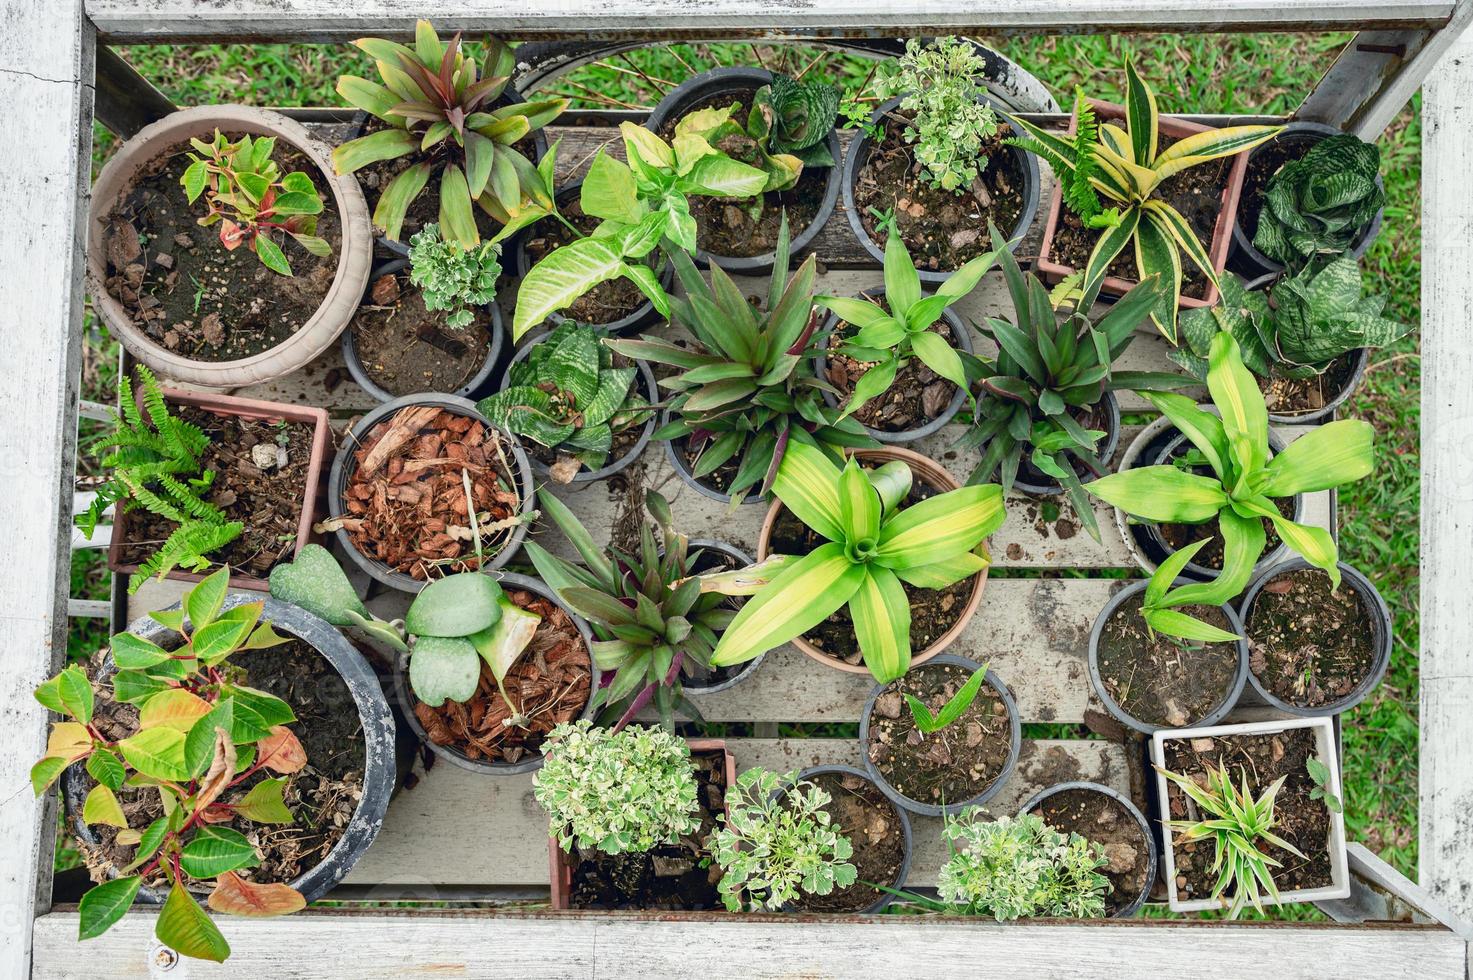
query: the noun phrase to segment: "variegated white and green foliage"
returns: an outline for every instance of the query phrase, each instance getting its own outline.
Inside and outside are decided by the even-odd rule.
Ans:
[[[1271,455],[1268,439],[1268,416],[1263,397],[1252,374],[1246,368],[1231,333],[1218,333],[1211,342],[1207,385],[1218,414],[1209,413],[1187,397],[1173,393],[1146,391],[1144,395],[1186,437],[1211,475],[1203,475],[1165,464],[1130,469],[1084,485],[1087,491],[1138,520],[1163,523],[1202,524],[1216,519],[1223,542],[1223,568],[1214,580],[1173,590],[1171,605],[1219,605],[1237,597],[1247,583],[1267,541],[1262,519],[1269,518],[1281,540],[1315,567],[1325,570],[1336,588],[1340,581],[1337,545],[1327,530],[1298,523],[1283,516],[1272,499],[1336,488],[1367,476],[1373,469],[1373,426],[1362,420],[1338,420],[1306,433],[1277,455]],[[1179,635],[1167,618],[1147,616],[1148,623],[1163,632]]]
[[[1222,331],[1231,333],[1239,345],[1245,365],[1261,378],[1309,378],[1324,372],[1336,358],[1361,348],[1382,348],[1406,335],[1412,327],[1383,316],[1387,297],[1363,294],[1364,280],[1357,260],[1343,254],[1324,264],[1314,264],[1277,280],[1266,290],[1248,291],[1235,276],[1224,276],[1220,283],[1222,298],[1215,307],[1186,311],[1180,319],[1183,346],[1169,353],[1172,360],[1199,378],[1207,377],[1207,356],[1213,336]]]
[[[639,370],[634,366],[615,367],[613,351],[600,342],[600,334],[589,326],[566,320],[533,347],[526,358],[511,364],[505,388],[478,403],[478,410],[497,426],[574,457],[592,471],[606,464],[616,434],[647,421],[653,411],[634,385]]]
[[[411,283],[420,288],[426,309],[432,311],[449,311],[444,323],[448,328],[459,329],[470,325],[475,317],[471,308],[485,306],[495,301],[497,281],[501,275],[500,246],[490,241],[468,248],[453,240],[441,240],[438,224],[430,223],[411,238],[409,254]]]
[[[1014,307],[1013,319],[989,318],[979,328],[998,345],[995,360],[962,354],[969,382],[979,383],[989,396],[978,400],[971,429],[957,443],[958,448],[985,449],[968,482],[981,483],[999,476],[1004,491],[1011,491],[1026,450],[1033,467],[1057,480],[1068,492],[1074,511],[1093,538],[1100,540],[1098,525],[1073,463],[1077,461],[1099,476],[1107,471],[1096,450],[1104,431],[1084,428],[1072,414],[1095,407],[1109,390],[1175,389],[1188,382],[1182,376],[1156,372],[1115,371],[1112,364],[1133,341],[1135,329],[1156,305],[1164,287],[1154,275],[1133,288],[1094,324],[1087,316],[1100,286],[1098,280],[1069,306],[1056,307],[1040,279],[1022,271],[1011,252],[1002,247],[997,251]]]
[[[1075,833],[1064,835],[1049,826],[1035,813],[991,819],[981,807],[970,807],[959,815],[947,815],[942,832],[949,844],[950,856],[937,874],[938,911],[971,915],[991,915],[999,922],[1028,917],[1098,918],[1105,914],[1105,897],[1112,885],[1099,870],[1108,863],[1100,846]]]
[[[903,461],[891,461],[871,471],[851,456],[842,471],[825,453],[803,442],[790,445],[776,476],[773,492],[791,513],[827,541],[806,556],[795,557],[746,603],[722,636],[711,662],[718,665],[740,664],[799,636],[847,605],[867,668],[881,684],[901,677],[911,665],[910,607],[904,586],[940,590],[979,573],[991,563],[983,541],[1005,521],[1002,489],[995,485],[968,486],[933,496],[908,507],[903,505],[912,488],[912,471]]]
[[[670,144],[647,129],[625,121],[620,127],[628,164],[599,151],[582,183],[580,203],[584,213],[602,221],[593,233],[547,254],[521,281],[511,334],[516,341],[556,312],[566,308],[597,285],[622,276],[634,283],[664,317],[670,314],[671,301],[645,258],[656,248],[695,254],[697,229],[688,198],[693,195],[746,199],[761,194],[768,181],[768,173],[731,158],[696,135],[687,134]]]
[[[778,152],[795,154],[806,167],[830,167],[836,164],[828,145],[828,138],[835,125],[841,94],[836,86],[814,79],[804,81],[776,72],[770,84],[759,89],[754,98],[754,106],[769,105],[772,112],[770,146]]]
[[[1350,248],[1362,236],[1386,201],[1384,191],[1377,178],[1381,158],[1377,147],[1352,134],[1336,134],[1314,144],[1301,158],[1284,164],[1267,182],[1253,245],[1268,257],[1291,268],[1298,268],[1321,256],[1336,255]]]
[[[786,216],[779,227],[775,264],[765,310],[755,308],[723,270],[713,263],[709,285],[683,250],[668,253],[686,295],[671,300],[674,321],[690,330],[698,344],[684,347],[655,336],[608,340],[609,347],[625,355],[681,369],[658,383],[676,394],[667,402],[675,418],[654,433],[657,440],[686,438],[701,452],[692,470],[696,478],[706,476],[734,460],[738,469],[726,491],[737,501],[754,489],[767,493],[789,446],[798,442],[827,447],[836,454],[844,447],[876,446],[859,423],[824,403],[823,392],[839,393],[814,375],[811,367],[817,318],[813,298],[817,259],[810,255],[783,285],[791,246]]]
[[[697,779],[686,741],[665,730],[634,725],[617,731],[593,727],[588,720],[558,724],[544,742],[544,764],[534,776],[534,796],[549,816],[551,831],[564,851],[593,848],[609,855],[646,852],[659,845],[677,843],[682,836],[696,833],[700,827]]]
[[[1086,286],[1104,278],[1114,259],[1131,243],[1140,281],[1156,275],[1168,286],[1152,316],[1162,333],[1175,343],[1183,269],[1183,255],[1212,283],[1218,282],[1211,258],[1186,218],[1167,202],[1154,196],[1164,180],[1191,167],[1246,151],[1277,134],[1282,126],[1252,125],[1227,127],[1194,134],[1160,150],[1158,110],[1154,93],[1127,60],[1126,128],[1108,122],[1099,126],[1099,142],[1093,147],[1091,183],[1099,194],[1119,207],[1119,221],[1103,231],[1083,270]],[[1013,115],[1008,120],[1052,152],[1048,159],[1068,167],[1080,158],[1070,140]]]

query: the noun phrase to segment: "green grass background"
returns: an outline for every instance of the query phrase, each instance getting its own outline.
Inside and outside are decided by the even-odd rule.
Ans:
[[[1419,358],[1416,335],[1377,354],[1349,411],[1376,424],[1378,472],[1340,494],[1342,558],[1364,570],[1380,588],[1395,616],[1395,647],[1391,669],[1376,694],[1343,720],[1346,809],[1350,839],[1362,841],[1409,877],[1416,874],[1418,699]],[[1132,57],[1168,112],[1291,112],[1349,39],[1343,34],[1026,37],[993,39],[993,46],[1037,75],[1063,103],[1078,84],[1096,98],[1119,98],[1125,60]],[[308,45],[209,45],[192,47],[134,46],[120,52],[178,105],[231,102],[278,106],[341,104],[332,88],[338,73],[370,74],[368,60],[351,47]],[[561,84],[563,92],[589,107],[651,106],[663,91],[692,72],[719,65],[754,64],[815,72],[857,90],[867,77],[868,63],[813,50],[733,44],[683,44],[651,48],[580,70]],[[1409,321],[1418,317],[1420,228],[1420,96],[1380,140],[1388,203],[1382,233],[1366,258],[1369,286],[1390,296],[1389,313]],[[83,397],[111,403],[117,363],[116,345],[89,319]],[[83,551],[72,564],[72,595],[107,598],[107,574],[100,555]],[[89,653],[105,640],[105,628],[96,622],[74,626],[69,647],[74,656]],[[116,140],[98,126],[94,157],[103,160]],[[1299,917],[1293,909],[1275,917]]]

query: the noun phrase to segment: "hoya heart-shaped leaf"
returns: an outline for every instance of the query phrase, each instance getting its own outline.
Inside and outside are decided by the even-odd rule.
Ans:
[[[279,600],[293,604],[320,617],[335,626],[345,626],[353,624],[347,614],[350,610],[366,618],[368,613],[346,575],[328,550],[320,545],[307,544],[293,561],[273,568],[269,577],[271,595]]]
[[[419,637],[465,637],[492,626],[501,616],[501,608],[498,603],[503,591],[495,579],[478,572],[468,572],[448,576],[429,583],[417,596],[406,614],[405,623],[408,632]]]
[[[432,707],[439,707],[447,699],[464,702],[474,695],[479,681],[480,663],[476,648],[466,638],[453,638],[422,636],[417,640],[409,661],[409,676],[412,689],[419,700]]]

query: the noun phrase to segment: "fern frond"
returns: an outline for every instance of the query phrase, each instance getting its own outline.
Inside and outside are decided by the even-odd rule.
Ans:
[[[120,473],[119,478],[128,488],[130,505],[136,507],[140,506],[149,512],[180,524],[188,523],[188,516],[152,490],[132,478],[131,474]]]
[[[1076,130],[1074,141],[1074,168],[1068,180],[1061,182],[1066,205],[1087,223],[1101,212],[1101,204],[1091,179],[1098,170],[1093,149],[1098,141],[1098,124],[1092,107],[1081,91],[1076,90],[1075,110]]]
[[[158,482],[165,495],[181,510],[194,519],[214,524],[224,523],[225,514],[216,506],[200,498],[198,490],[179,481],[171,475],[161,474],[158,478]]]
[[[243,532],[243,525],[239,521],[221,525],[213,525],[198,523],[187,523],[180,526],[153,555],[144,562],[130,585],[130,594],[150,577],[162,578],[175,568],[182,567],[190,571],[203,571],[212,563],[206,556],[234,540]]]
[[[144,423],[137,406],[130,377],[123,375],[119,381],[119,406],[123,422],[128,428],[135,429],[144,428]],[[139,372],[148,372],[144,366],[138,365]]]

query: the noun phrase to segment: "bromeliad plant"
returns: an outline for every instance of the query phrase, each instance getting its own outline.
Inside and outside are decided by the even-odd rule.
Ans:
[[[474,321],[473,308],[486,306],[495,300],[497,283],[502,271],[499,261],[501,247],[488,241],[468,248],[453,240],[447,241],[441,238],[438,224],[430,223],[411,238],[409,256],[411,283],[420,288],[426,309],[432,311],[449,311],[444,324],[450,329],[462,329]]]
[[[72,764],[82,763],[92,782],[80,817],[87,826],[115,828],[115,844],[134,848],[131,861],[80,899],[79,939],[101,936],[125,915],[144,884],[170,889],[154,925],[158,941],[184,955],[222,963],[231,951],[224,937],[190,892],[190,888],[214,880],[207,906],[215,912],[256,917],[286,914],[305,908],[303,896],[287,884],[251,882],[237,873],[260,864],[254,824],[292,824],[296,818],[284,802],[289,776],[308,764],[302,745],[288,726],[297,719],[287,702],[244,684],[244,672],[229,660],[233,655],[286,642],[261,616],[264,603],[257,601],[224,609],[230,569],[222,567],[185,594],[180,608],[149,613],[151,619],[180,634],[181,643],[168,649],[132,633],[115,634],[110,641],[113,675],[105,699],[136,707],[136,717],[98,713],[93,684],[81,666],[70,666],[35,689],[36,700],[66,718],[53,722],[45,755],[30,772],[31,784],[38,797]],[[130,826],[121,800],[151,793],[157,793],[163,814],[140,830]]]
[[[724,873],[717,887],[727,911],[759,910],[780,911],[804,894],[823,896],[856,883],[858,870],[847,860],[853,853],[852,844],[824,809],[833,798],[815,783],[799,779],[796,772],[780,775],[757,767],[739,775],[736,786],[727,789],[726,812],[718,817],[724,823],[714,836],[714,858]]]
[[[1303,268],[1322,257],[1337,255],[1349,249],[1366,230],[1385,203],[1385,192],[1377,180],[1381,156],[1377,147],[1351,134],[1336,134],[1314,144],[1300,159],[1288,162],[1268,179],[1253,244],[1261,253],[1291,269]]]
[[[1236,786],[1224,765],[1207,771],[1207,784],[1205,788],[1190,777],[1155,766],[1159,773],[1182,790],[1203,812],[1200,820],[1169,820],[1165,822],[1167,828],[1178,833],[1177,840],[1185,844],[1210,838],[1216,850],[1212,869],[1219,874],[1210,896],[1228,909],[1229,919],[1235,919],[1249,903],[1261,913],[1263,909],[1260,887],[1276,901],[1280,897],[1269,868],[1280,867],[1281,862],[1264,854],[1260,847],[1261,842],[1268,842],[1302,859],[1307,857],[1292,844],[1272,831],[1276,824],[1274,809],[1275,798],[1286,778],[1281,776],[1255,799],[1249,789],[1246,770],[1239,769],[1240,786]],[[1223,898],[1231,888],[1231,899]]]
[[[346,101],[381,121],[386,127],[353,140],[333,150],[334,168],[340,174],[348,174],[375,163],[412,155],[421,157],[398,174],[383,191],[373,214],[373,225],[391,239],[398,239],[408,207],[438,171],[439,224],[444,236],[469,249],[481,242],[473,208],[478,206],[504,227],[497,240],[547,214],[555,205],[547,189],[551,173],[542,174],[513,144],[552,122],[568,106],[568,99],[558,98],[491,108],[506,90],[516,62],[512,49],[497,38],[487,38],[484,76],[479,70],[474,56],[462,48],[460,33],[444,44],[428,21],[417,21],[413,48],[378,38],[361,38],[353,43],[374,58],[382,85],[353,75],[340,76],[336,90]]]
[[[190,164],[180,178],[190,205],[203,197],[209,211],[197,221],[200,226],[220,225],[218,239],[229,252],[243,245],[253,252],[264,266],[281,275],[292,276],[291,264],[271,234],[280,229],[312,255],[327,256],[332,252],[328,242],[315,234],[324,203],[309,174],[299,171],[283,174],[272,157],[277,138],[245,135],[232,143],[217,129],[210,143],[191,137]]]
[[[794,445],[825,446],[831,451],[876,445],[859,424],[824,403],[822,393],[830,388],[809,370],[817,315],[812,301],[817,261],[810,254],[784,286],[781,272],[773,272],[766,310],[755,310],[725,272],[713,264],[709,286],[684,251],[669,252],[686,295],[670,299],[673,319],[693,333],[699,345],[686,348],[657,337],[608,340],[608,345],[621,354],[681,369],[659,383],[676,394],[668,403],[674,418],[655,432],[654,439],[669,440],[687,437],[700,454],[692,470],[697,478],[711,474],[728,461],[738,460],[737,471],[727,491],[736,502],[754,489],[766,495],[786,454]],[[776,269],[787,270],[790,241],[786,217],[782,219],[776,249]]]
[[[654,410],[633,385],[638,374],[636,366],[614,367],[614,353],[600,342],[600,335],[590,326],[565,321],[533,347],[527,357],[510,365],[506,388],[478,403],[478,410],[496,425],[563,454],[549,470],[554,481],[568,484],[583,466],[595,471],[607,463],[615,435],[646,422]]]
[[[897,459],[870,471],[852,456],[842,471],[820,449],[798,442],[789,447],[773,483],[775,494],[790,512],[827,541],[806,556],[793,558],[745,604],[719,641],[711,661],[719,667],[747,661],[812,629],[846,604],[866,666],[879,683],[888,683],[903,675],[911,665],[910,606],[903,585],[940,590],[979,573],[989,565],[983,541],[1004,522],[1002,488],[992,485],[962,487],[903,507],[912,486],[911,468]]]
[[[1236,597],[1246,585],[1267,541],[1262,519],[1269,518],[1281,540],[1312,565],[1326,571],[1336,588],[1340,580],[1336,542],[1325,529],[1297,523],[1283,516],[1272,499],[1339,487],[1372,472],[1374,427],[1362,420],[1339,420],[1310,431],[1275,456],[1270,453],[1265,401],[1231,334],[1219,332],[1210,343],[1207,387],[1220,417],[1198,407],[1191,399],[1173,393],[1143,392],[1187,439],[1212,475],[1202,475],[1166,464],[1130,469],[1085,485],[1090,493],[1139,520],[1197,525],[1216,520],[1223,543],[1222,572],[1211,582],[1175,590],[1176,605],[1194,603],[1218,605]]]
[[[1038,144],[1047,151],[1042,155],[1052,165],[1068,171],[1086,158],[1093,164],[1088,183],[1119,210],[1118,220],[1103,231],[1083,270],[1085,287],[1104,279],[1112,262],[1131,243],[1140,281],[1158,275],[1167,288],[1152,316],[1163,334],[1174,343],[1183,274],[1183,254],[1212,284],[1218,282],[1211,258],[1187,220],[1172,205],[1154,195],[1165,179],[1192,167],[1247,150],[1279,133],[1281,126],[1255,125],[1227,127],[1187,136],[1164,150],[1160,149],[1158,111],[1154,93],[1127,60],[1126,128],[1109,123],[1099,125],[1098,138],[1085,158],[1072,141],[1018,117],[1008,116],[1011,123],[1030,137],[1029,147]]]
[[[563,850],[596,849],[606,854],[641,853],[699,831],[696,773],[686,741],[666,731],[634,725],[618,731],[592,727],[588,720],[559,724],[548,736],[543,748],[544,764],[534,776],[534,797],[548,814],[552,830]]]

